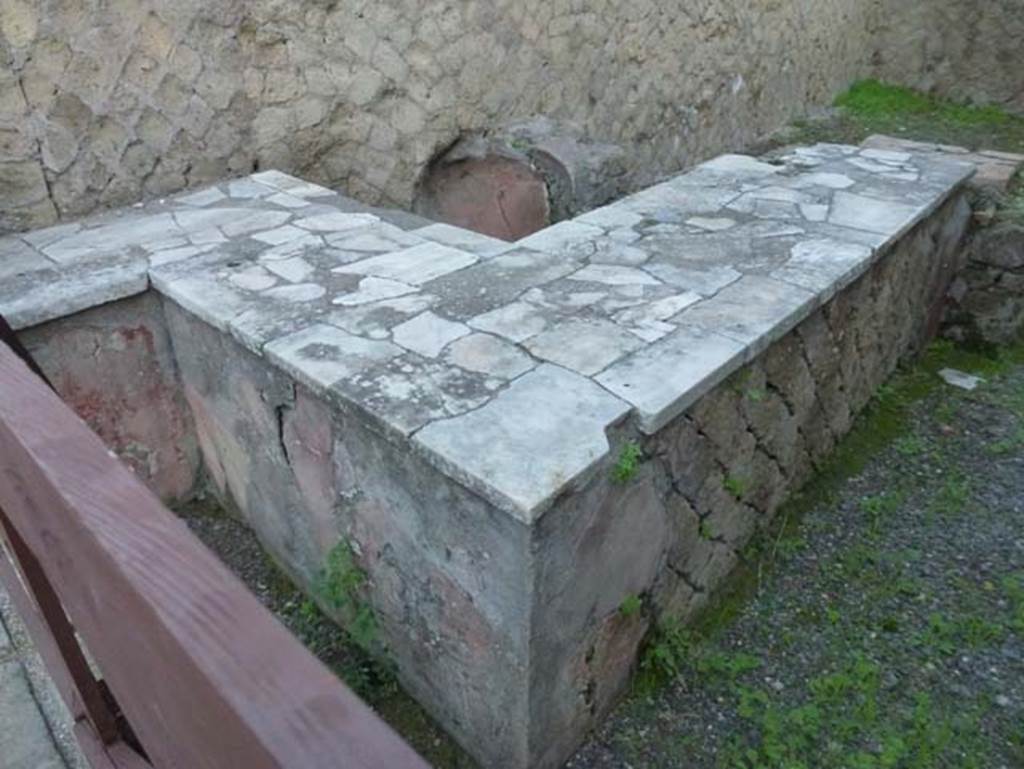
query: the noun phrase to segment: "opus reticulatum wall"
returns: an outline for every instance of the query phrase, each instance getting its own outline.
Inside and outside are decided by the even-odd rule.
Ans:
[[[431,159],[467,132],[484,131],[541,115],[578,126],[595,141],[622,145],[635,187],[721,151],[745,144],[831,98],[856,79],[881,72],[890,79],[1021,107],[1020,1],[911,3],[876,0],[786,0],[774,3],[729,2],[517,0],[302,2],[232,0],[161,2],[150,0],[6,0],[0,6],[0,231],[28,229],[83,214],[270,167],[291,171],[371,203],[411,204],[417,181]]]

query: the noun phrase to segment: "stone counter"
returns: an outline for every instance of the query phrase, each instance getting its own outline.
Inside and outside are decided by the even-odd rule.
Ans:
[[[797,150],[776,164],[733,154],[513,244],[442,225],[403,227],[372,214],[338,211],[328,190],[271,171],[104,219],[2,240],[0,310],[25,328],[149,289],[162,301],[178,377],[209,478],[289,573],[315,594],[331,552],[348,548],[367,579],[362,594],[405,685],[487,767],[557,767],[626,686],[640,641],[658,616],[692,616],[736,565],[742,547],[827,454],[897,363],[920,348],[937,323],[970,210],[959,192],[972,167],[904,152],[822,144]],[[639,613],[618,610],[633,595],[643,599]]]

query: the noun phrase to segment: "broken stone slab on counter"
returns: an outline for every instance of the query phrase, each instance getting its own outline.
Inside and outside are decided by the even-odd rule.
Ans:
[[[860,408],[897,357],[913,345],[934,285],[945,279],[947,244],[962,232],[962,187],[975,168],[939,155],[815,144],[773,161],[731,154],[514,243],[353,207],[330,190],[272,171],[59,228],[0,239],[0,309],[24,327],[148,290],[158,299],[205,465],[217,491],[242,512],[275,557],[310,591],[337,543],[350,544],[367,576],[367,593],[404,684],[485,766],[556,767],[621,692],[650,616],[623,617],[616,608],[627,595],[660,596],[686,614],[729,572],[759,510],[769,511],[797,476],[780,446],[754,448],[798,418],[804,456],[820,456],[843,429],[828,422]],[[737,462],[759,492],[748,499],[725,493],[719,468]],[[701,540],[697,509],[732,539]],[[762,400],[740,403],[735,376],[746,376]],[[618,464],[628,446],[660,461]],[[881,361],[860,354],[858,345],[884,351]],[[881,346],[861,342],[870,332],[885,338]],[[65,283],[87,287],[70,301]]]
[[[861,144],[864,148],[881,151],[939,155],[974,165],[977,170],[971,181],[972,186],[979,189],[989,189],[1001,193],[1005,193],[1014,177],[1024,166],[1024,154],[1009,153],[987,150],[972,151],[962,147],[923,142],[876,134],[869,137]]]

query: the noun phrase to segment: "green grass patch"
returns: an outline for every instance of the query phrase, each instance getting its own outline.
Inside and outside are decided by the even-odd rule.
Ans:
[[[1000,127],[1012,124],[1020,119],[995,106],[972,106],[934,97],[908,88],[884,83],[877,80],[869,79],[857,83],[835,100],[835,105],[864,120],[891,121],[923,116],[954,126],[981,126]]]
[[[1009,113],[996,106],[977,106],[940,98],[902,87],[873,80],[865,80],[855,84],[834,101],[840,112],[838,117],[824,121],[801,121],[794,124],[794,135],[787,137],[786,141],[799,143],[825,141],[858,144],[871,134],[880,133],[917,140],[964,146],[970,149],[991,149],[1012,152],[1024,152],[1024,117]]]
[[[670,620],[656,628],[641,658],[638,675],[634,678],[634,689],[643,693],[648,693],[655,690],[668,681],[682,675],[698,680],[710,680],[725,679],[732,681],[761,667],[761,659],[745,652],[729,653],[703,641],[698,634],[676,622]]]

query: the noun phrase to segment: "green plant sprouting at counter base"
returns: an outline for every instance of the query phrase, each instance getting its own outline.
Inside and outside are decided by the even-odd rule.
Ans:
[[[345,628],[355,644],[365,651],[372,652],[378,639],[377,623],[372,609],[361,596],[361,589],[366,580],[365,574],[355,562],[352,547],[343,539],[328,555],[323,569],[315,582],[314,591],[319,598],[342,618]]]
[[[635,594],[631,594],[624,599],[620,605],[619,610],[621,615],[628,618],[637,615],[643,607],[643,602],[641,598]]]
[[[638,470],[643,457],[642,451],[639,445],[635,442],[630,442],[623,447],[618,460],[612,471],[612,480],[617,483],[622,484],[626,483],[634,478]]]

